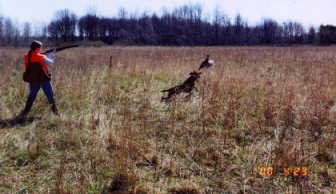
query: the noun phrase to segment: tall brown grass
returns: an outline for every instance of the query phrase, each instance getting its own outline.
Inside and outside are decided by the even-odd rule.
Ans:
[[[335,104],[336,90],[336,47],[120,47],[104,47],[100,48],[78,48],[60,53],[53,68],[53,83],[61,116],[53,117],[42,91],[36,101],[30,114],[32,121],[14,125],[7,125],[0,121],[0,193],[213,193],[334,193],[336,186],[336,136],[336,108]],[[11,118],[23,108],[28,91],[27,86],[21,79],[23,70],[22,59],[27,49],[0,49],[0,119]],[[196,69],[207,53],[217,62],[215,67],[203,73],[196,90],[188,101],[179,96],[170,104],[160,103],[161,90],[182,82],[192,70]],[[308,176],[300,177],[285,174],[282,168],[308,167]],[[275,168],[273,176],[260,176],[257,167],[271,167]]]

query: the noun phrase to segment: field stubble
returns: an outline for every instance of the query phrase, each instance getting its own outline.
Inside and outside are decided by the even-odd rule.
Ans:
[[[61,116],[56,118],[51,114],[45,97],[40,94],[34,105],[28,121],[16,125],[0,122],[0,193],[177,193],[292,193],[300,192],[307,193],[334,193],[336,186],[336,136],[336,108],[335,104],[336,90],[336,47],[124,47],[103,47],[99,48],[78,48],[60,53],[52,69],[53,81]],[[0,119],[11,118],[23,108],[28,90],[21,77],[23,72],[22,57],[27,51],[23,49],[0,49]],[[203,73],[191,98],[186,100],[179,96],[169,105],[160,102],[160,91],[182,82],[192,70],[196,69],[207,53],[217,62],[215,67]],[[308,176],[295,176],[292,171],[296,167],[308,169]],[[271,167],[274,171],[263,174],[260,169]],[[284,168],[290,168],[290,174],[285,174]]]

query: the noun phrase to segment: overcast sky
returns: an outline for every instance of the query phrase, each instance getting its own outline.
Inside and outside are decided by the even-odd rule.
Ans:
[[[0,15],[10,17],[21,23],[28,21],[33,23],[44,22],[48,23],[58,9],[68,8],[79,15],[85,14],[89,8],[94,8],[99,15],[110,16],[116,15],[117,10],[122,7],[129,11],[136,11],[141,12],[145,10],[159,12],[162,7],[172,8],[189,3],[200,3],[204,8],[204,13],[210,13],[218,6],[227,16],[233,17],[239,12],[250,24],[254,24],[264,18],[272,18],[280,22],[291,20],[300,22],[307,27],[311,25],[317,26],[321,24],[332,24],[336,25],[336,0],[52,0],[0,0]]]

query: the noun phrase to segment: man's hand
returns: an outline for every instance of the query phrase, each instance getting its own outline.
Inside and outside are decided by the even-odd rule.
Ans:
[[[51,65],[54,63],[54,59],[56,58],[56,48],[55,48],[51,51],[53,52],[51,52],[46,56],[45,60],[46,64]]]
[[[47,55],[47,56],[50,60],[54,60],[56,56],[56,48],[53,48],[52,52]]]

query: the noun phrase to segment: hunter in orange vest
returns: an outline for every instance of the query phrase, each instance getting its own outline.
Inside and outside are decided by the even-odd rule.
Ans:
[[[40,41],[35,41],[31,44],[31,48],[27,55],[24,56],[25,67],[25,71],[23,75],[23,80],[29,83],[29,95],[25,107],[17,117],[21,118],[25,117],[29,112],[41,87],[44,92],[48,99],[48,100],[51,105],[51,109],[54,114],[58,115],[58,113],[55,101],[53,89],[51,83],[51,76],[49,72],[48,65],[53,64],[55,56],[55,51],[47,55],[41,54],[42,44]]]

